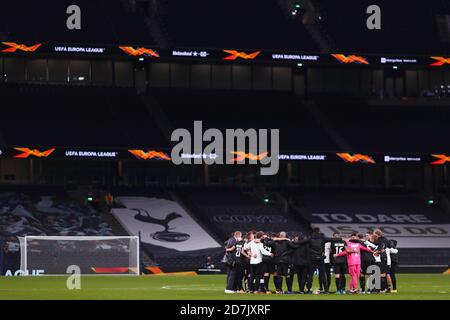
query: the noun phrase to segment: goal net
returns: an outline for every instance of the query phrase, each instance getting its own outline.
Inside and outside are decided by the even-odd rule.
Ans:
[[[43,274],[48,275],[68,275],[68,266],[79,266],[82,275],[97,274],[122,275],[140,275],[139,252],[139,238],[135,236],[103,236],[105,237],[91,236],[27,236],[20,238],[21,266],[21,270],[31,275],[33,270],[43,270]]]

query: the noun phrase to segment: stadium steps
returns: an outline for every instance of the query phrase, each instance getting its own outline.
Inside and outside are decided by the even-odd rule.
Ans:
[[[155,41],[158,47],[163,48],[168,48],[172,46],[172,42],[170,39],[167,31],[163,24],[158,17],[155,16],[149,17],[148,16],[144,18],[144,22],[147,29],[151,34]]]
[[[322,35],[323,32],[319,26],[314,24],[309,24],[305,26],[305,27],[311,37],[319,48],[321,53],[328,53],[333,52],[332,47],[327,39],[324,35]]]
[[[275,200],[273,206],[285,215],[290,217],[297,222],[300,228],[297,231],[305,235],[310,233],[310,223],[301,216],[295,209],[290,206],[288,201],[284,195],[280,191],[262,190],[258,190],[248,194],[250,197],[254,197],[258,198],[258,201],[263,201],[263,196],[267,194],[271,194],[273,199]],[[282,229],[278,231],[283,231]]]
[[[222,240],[220,236],[215,232],[214,232],[209,228],[194,214],[195,210],[193,209],[194,205],[191,205],[188,200],[175,190],[168,191],[168,192],[171,198],[179,204],[192,218],[199,226],[203,229],[215,240],[219,243],[222,243]]]
[[[298,231],[302,232],[304,235],[310,233],[310,223],[305,219],[303,217],[300,213],[291,206],[290,207],[289,202],[286,198],[282,193],[277,191],[278,192],[274,192],[275,195],[278,203],[282,203],[283,211],[293,217],[296,221],[302,228],[302,229]]]
[[[159,48],[169,48],[173,46],[171,39],[166,27],[163,22],[162,16],[164,16],[167,12],[167,3],[164,1],[150,1],[145,4],[145,7],[140,7],[136,5],[136,1],[130,0],[122,0],[123,5],[127,10],[135,12],[139,17],[143,19],[145,27]]]
[[[128,232],[127,232],[115,218],[113,215],[108,212],[107,213],[103,212],[101,215],[104,221],[105,220],[111,228],[114,235],[119,236],[129,236]]]
[[[449,195],[445,194],[441,194],[440,196],[439,194],[439,203],[440,207],[447,215],[450,219],[450,202]]]
[[[352,148],[349,142],[334,128],[325,115],[320,109],[319,105],[314,102],[310,100],[305,101],[306,107],[310,113],[315,119],[319,126],[327,133],[334,143],[338,146],[340,150],[344,150],[351,151]]]
[[[151,95],[147,95],[145,96],[141,96],[141,100],[146,108],[153,119],[155,124],[162,133],[166,140],[169,144],[171,140],[171,133],[173,132],[174,128],[172,124],[165,114],[160,105],[155,98]]]
[[[127,232],[111,213],[107,212],[103,212],[101,215],[103,219],[107,222],[116,236],[129,236],[128,232]],[[141,248],[140,250],[141,270],[141,271],[145,270],[145,267],[155,266],[159,265],[147,254],[147,252]]]
[[[330,53],[335,51],[336,45],[333,39],[327,31],[322,19],[321,23],[306,26],[307,30],[320,49],[322,53]],[[322,3],[319,1],[313,0],[309,0],[311,5],[314,9],[315,15],[319,15],[323,18],[323,8],[321,7]]]
[[[135,11],[136,3],[135,1],[129,0],[120,0],[121,3],[123,8],[124,8],[127,13],[130,13]]]
[[[315,3],[310,0],[301,1],[302,6],[306,7],[307,11],[305,15],[308,14],[313,19],[313,23],[308,23],[304,17],[302,17],[303,26],[309,35],[312,40],[322,53],[327,53],[332,52],[332,42],[327,35],[325,31],[321,26],[320,23],[316,23],[314,22],[318,13]],[[277,3],[287,18],[288,19],[292,19],[291,11],[294,1],[276,0]]]

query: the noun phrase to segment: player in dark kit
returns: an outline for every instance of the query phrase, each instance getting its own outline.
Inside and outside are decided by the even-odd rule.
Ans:
[[[275,264],[274,257],[272,256],[263,256],[262,259],[262,265],[263,279],[260,280],[264,282],[263,288],[264,288],[266,293],[269,294],[271,293],[269,289],[270,274],[274,274],[274,283],[275,281]],[[265,249],[269,252],[275,254],[274,243],[272,239],[273,235],[270,237],[266,235],[265,234],[262,241],[264,248]]]
[[[337,255],[343,252],[345,249],[346,244],[344,240],[340,237],[338,233],[334,233],[333,236],[334,241],[331,242],[331,252],[330,256],[332,260],[331,260],[335,276],[336,290],[336,294],[344,294],[346,286],[346,279],[345,274],[348,273],[347,263],[347,259],[343,256],[338,257],[334,257],[334,255]]]
[[[332,259],[330,255],[331,255],[331,247],[332,243],[331,242],[327,242],[325,243],[324,252],[325,256],[324,258],[325,274],[326,282],[320,284],[320,291],[322,291],[329,292],[329,290],[331,282],[331,273]]]
[[[235,243],[235,252],[234,250],[235,258],[234,256],[236,272],[235,274],[236,282],[236,291],[240,293],[244,292],[243,284],[243,280],[245,276],[246,261],[250,262],[249,261],[248,257],[243,248],[245,241],[244,239],[241,239]]]

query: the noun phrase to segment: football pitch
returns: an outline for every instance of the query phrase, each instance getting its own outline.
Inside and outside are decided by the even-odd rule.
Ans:
[[[81,278],[81,290],[68,290],[66,286],[67,277],[52,276],[30,277],[0,277],[0,300],[31,299],[38,299],[42,300],[53,299],[74,300],[95,299],[99,300],[116,299],[185,300],[298,300],[302,299],[321,300],[391,300],[399,299],[404,300],[450,300],[450,275],[436,274],[398,274],[398,294],[367,294],[343,295],[327,294],[317,295],[313,294],[309,295],[294,294],[290,295],[260,294],[224,294],[225,275],[187,276],[142,276],[138,277],[128,276],[85,276]],[[317,278],[315,278],[313,289],[317,287]],[[293,290],[297,290],[296,278]],[[334,277],[331,284],[334,292]]]

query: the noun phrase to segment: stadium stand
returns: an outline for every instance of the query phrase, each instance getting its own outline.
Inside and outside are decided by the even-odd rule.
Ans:
[[[71,147],[86,146],[109,147],[168,147],[169,143],[147,107],[131,89],[115,89],[88,87],[75,87],[68,89],[62,86],[20,85],[7,84],[0,88],[3,103],[16,106],[4,110],[4,119],[16,119],[4,124],[1,129],[5,144],[11,146],[64,146]],[[333,151],[341,149],[301,99],[289,93],[244,92],[215,90],[211,91],[171,89],[151,89],[153,94],[174,128],[192,128],[194,120],[202,119],[204,128],[280,128],[280,145],[282,150]],[[316,100],[317,105],[332,126],[347,140],[355,151],[376,152],[444,152],[450,148],[445,138],[449,133],[447,129],[448,115],[443,106],[420,106],[372,105],[361,99],[339,100],[338,108],[334,99]],[[39,109],[27,107],[41,101],[47,101]],[[433,139],[422,140],[424,131],[433,134]],[[229,112],[230,105],[239,109],[239,114]],[[276,114],[265,111],[272,106],[277,106]],[[67,110],[79,110],[68,115]],[[22,97],[17,100],[17,93]],[[86,105],[86,98],[91,103]],[[61,103],[65,104],[64,108],[60,107]]]
[[[50,5],[44,5],[40,2],[27,0],[25,1],[5,3],[0,13],[0,31],[7,35],[9,40],[54,42],[58,43],[93,44],[99,45],[104,44],[153,44],[153,39],[147,30],[142,17],[138,13],[127,12],[120,1],[107,1],[103,0],[95,1],[82,0],[72,1],[64,0],[55,2]],[[78,5],[81,9],[83,27],[79,30],[72,31],[67,29],[65,19],[70,15],[62,15],[70,5]]]
[[[148,108],[131,89],[117,88],[76,86],[69,89],[62,86],[4,84],[0,88],[3,104],[16,106],[4,109],[4,119],[17,119],[3,124],[1,131],[5,144],[11,146],[66,146],[70,147],[85,146],[110,147],[168,147],[169,143]],[[290,93],[282,93],[247,91],[167,89],[152,89],[151,93],[162,108],[173,128],[192,128],[195,120],[202,119],[204,128],[275,128],[280,129],[280,145],[282,150],[331,151],[342,149],[301,99]],[[448,115],[445,108],[440,106],[429,106],[373,105],[362,99],[328,99],[316,99],[316,104],[330,124],[347,140],[355,151],[376,152],[445,152],[450,147],[445,137],[449,134],[447,129]],[[432,133],[433,139],[422,140],[424,131]],[[27,107],[45,101],[39,109]],[[231,106],[239,109],[239,113],[229,112]],[[278,109],[275,113],[265,111],[274,106]],[[76,108],[78,112],[67,113]],[[64,102],[65,107],[59,107]]]
[[[384,105],[373,105],[362,100],[339,99],[338,109],[336,101],[331,99],[321,99],[316,101],[319,107],[333,126],[350,144],[355,152],[405,152],[409,153],[420,152],[446,152],[450,147],[446,138],[450,132],[448,128],[449,115],[445,106],[397,106],[388,104]],[[424,139],[424,133],[431,135],[433,139]]]
[[[165,139],[157,128],[150,114],[140,99],[132,89],[118,88],[77,86],[69,88],[64,86],[28,85],[13,85],[8,84],[0,87],[3,105],[14,105],[14,108],[5,108],[2,115],[3,119],[15,119],[4,124],[1,129],[5,142],[9,146],[27,146],[84,147],[88,146],[122,148],[167,146]],[[40,108],[31,108],[36,104]]]
[[[285,212],[279,205],[265,205],[262,201],[249,194],[244,194],[238,189],[230,187],[221,187],[197,188],[196,187],[179,189],[179,193],[184,201],[204,224],[219,238],[225,241],[231,234],[234,230],[240,230],[244,233],[254,229],[269,232],[278,232],[281,230],[293,233],[304,232],[308,232],[308,227],[304,225],[290,212]]]
[[[402,253],[401,265],[405,268],[424,267],[434,268],[433,266],[441,267],[447,264],[450,257],[448,249],[445,249],[448,244],[448,236],[445,230],[449,229],[450,219],[446,212],[439,205],[430,205],[419,195],[402,190],[395,191],[358,189],[332,188],[316,190],[311,190],[291,187],[283,190],[287,198],[291,199],[291,207],[313,226],[318,226],[326,235],[331,236],[333,232],[358,232],[363,233],[378,226],[384,226],[386,236],[397,241]]]
[[[110,192],[114,195],[123,197],[127,196],[128,197],[149,197],[162,198],[169,197],[169,194],[158,184],[154,184],[150,185],[146,185],[145,187],[129,186],[115,186],[111,188]]]
[[[20,265],[20,254],[18,237],[29,236],[112,236],[113,232],[108,223],[104,220],[99,212],[76,197],[67,193],[62,186],[32,186],[10,185],[0,187],[0,236],[5,246],[4,257],[0,264],[0,272],[7,270],[17,270]]]
[[[422,70],[425,62],[391,73],[390,68],[337,64],[327,68],[327,62],[308,65],[286,60],[272,66],[259,61],[224,61],[214,64],[206,59],[203,66],[197,60],[157,61],[151,57],[104,56],[82,56],[25,58],[27,53],[3,53],[0,62],[0,91],[3,121],[0,130],[0,153],[6,151],[0,163],[1,180],[10,183],[11,153],[16,146],[33,146],[128,149],[133,147],[170,148],[168,138],[173,128],[192,128],[194,120],[202,120],[204,129],[269,128],[280,129],[280,147],[282,151],[347,152],[446,153],[450,150],[447,102],[432,93],[442,85],[443,98],[448,98],[448,71]],[[348,168],[344,162],[282,162],[279,176],[266,185],[245,170],[219,169],[209,176],[200,169],[172,166],[170,161],[147,162],[133,158],[91,161],[67,159],[31,159],[21,161],[24,179],[35,180],[39,170],[43,182],[65,183],[64,187],[14,187],[10,185],[0,188],[0,230],[5,238],[26,235],[140,235],[143,249],[152,259],[165,271],[196,270],[210,255],[217,264],[223,256],[222,244],[234,230],[248,231],[254,229],[269,232],[309,233],[311,225],[320,224],[327,233],[335,227],[352,230],[356,215],[365,215],[368,220],[381,215],[420,215],[438,230],[450,225],[443,208],[428,205],[416,194],[394,192],[396,178],[380,163],[375,164],[380,184],[388,190],[367,192],[368,183],[359,190],[324,190],[328,174],[345,176]],[[105,45],[131,44],[162,45],[167,30],[175,47],[319,52],[317,41],[302,19],[289,19],[277,0],[218,1],[204,0],[166,0],[169,14],[160,15],[146,8],[134,10],[126,6],[133,1],[76,1],[83,9],[84,28],[78,31],[67,32],[61,13],[74,1],[61,0],[49,7],[35,1],[5,2],[0,13],[0,40],[34,41]],[[365,28],[368,0],[313,1],[321,17],[316,23],[334,40],[334,49],[341,52],[424,54],[450,51],[449,45],[438,38],[436,14],[449,14],[449,2],[433,0],[419,11],[416,3],[406,6],[397,1],[385,2],[382,30],[369,31]],[[447,265],[449,260],[448,238],[420,235],[399,240],[402,265]],[[113,194],[116,201],[107,220],[96,210],[67,195],[63,188],[85,185]],[[259,188],[291,183],[312,167],[310,175],[321,176],[302,183],[318,186],[317,190],[287,188],[280,191],[290,203],[265,204],[258,197]],[[417,103],[402,105],[403,93],[387,94],[388,81],[394,78],[402,89],[409,80]],[[420,190],[437,185],[432,176],[423,178],[422,173],[430,166],[423,162],[412,168],[420,178]],[[427,228],[417,223],[394,223],[389,228],[411,228],[420,233]],[[341,215],[342,221],[323,222],[316,214]],[[212,175],[221,176],[214,184],[229,183],[234,187],[207,186]],[[118,87],[100,85],[94,77],[108,71],[105,81]],[[418,91],[434,96],[421,106]],[[235,67],[245,72],[246,80],[234,79]],[[370,170],[356,166],[360,174],[359,179]],[[85,72],[79,78],[76,73],[81,63]],[[447,167],[443,167],[442,179],[447,183]],[[136,88],[119,88],[121,81]],[[244,191],[240,188],[248,181],[252,187]],[[196,73],[198,65],[208,71]],[[107,67],[97,71],[97,63]],[[409,166],[400,176],[408,176]],[[384,103],[373,104],[374,97]],[[10,12],[21,12],[20,18]],[[266,74],[258,80],[258,72]],[[440,191],[448,193],[448,185]]]
[[[282,11],[275,1],[265,1],[251,0],[242,2],[237,0],[222,2],[203,0],[182,1],[176,0],[170,0],[168,4],[169,15],[166,16],[164,22],[175,44],[181,47],[204,47],[237,49],[241,48],[248,49],[277,49],[311,51],[317,51],[318,49],[302,24],[286,19]],[[193,15],[197,19],[192,19]]]
[[[250,91],[215,90],[153,89],[152,93],[163,109],[174,128],[192,128],[195,120],[202,120],[204,129],[210,128],[231,129],[267,128],[280,129],[280,147],[284,150],[336,150],[337,146],[327,133],[323,129],[298,97],[290,93],[282,93]],[[275,107],[277,111],[273,112],[267,111]],[[230,108],[240,111],[230,112]]]
[[[405,191],[392,191],[388,192],[381,190],[375,190],[370,193],[364,190],[342,190],[338,191],[334,189],[328,190],[324,189],[319,192],[298,191],[296,199],[299,207],[303,208],[311,212],[325,212],[331,208],[337,212],[344,213],[379,214],[377,213],[396,214],[404,214],[408,212],[425,214],[429,220],[435,221],[440,223],[449,222],[445,214],[437,207],[430,206],[418,196],[409,194]]]
[[[314,1],[323,16],[323,22],[334,43],[335,50],[348,52],[369,53],[383,53],[406,54],[414,52],[419,54],[443,53],[448,52],[450,44],[440,41],[436,18],[437,14],[450,14],[448,4],[439,0],[431,0],[425,7],[419,2],[406,4],[400,1],[382,1],[377,3],[381,8],[382,24],[381,30],[370,30],[365,27],[368,16],[366,12],[367,8],[375,3],[367,0],[349,0],[345,1]],[[355,18],[349,20],[350,16]]]
[[[112,235],[111,229],[102,219],[99,213],[89,205],[85,204],[79,199],[71,197],[66,193],[62,187],[56,187],[10,186],[8,187],[2,187],[0,195],[0,219],[1,233],[7,237],[14,236],[36,235],[61,236],[101,236]]]

